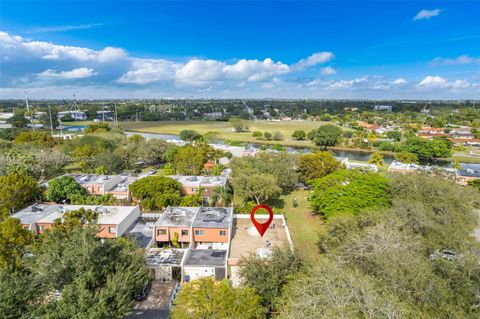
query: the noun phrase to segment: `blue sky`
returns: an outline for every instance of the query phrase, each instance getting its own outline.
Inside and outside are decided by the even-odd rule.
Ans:
[[[137,1],[68,1],[58,2],[36,1],[3,1],[0,10],[0,98],[21,98],[26,88],[32,98],[66,98],[75,93],[79,98],[214,97],[344,98],[455,99],[480,98],[480,1],[380,1],[312,1],[308,2],[242,1],[193,2]]]

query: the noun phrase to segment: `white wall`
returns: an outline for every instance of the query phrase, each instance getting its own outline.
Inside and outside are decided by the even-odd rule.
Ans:
[[[185,276],[189,274],[190,280],[194,280],[205,277],[215,277],[215,267],[184,267],[184,272]]]
[[[140,209],[138,205],[137,205],[124,220],[120,222],[117,226],[117,237],[119,237],[123,235],[128,229],[137,219],[140,215]]]

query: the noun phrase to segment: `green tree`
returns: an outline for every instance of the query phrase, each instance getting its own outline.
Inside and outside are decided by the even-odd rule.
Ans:
[[[272,136],[273,140],[278,141],[283,140],[283,134],[281,132],[277,131],[275,133],[274,131],[273,138]]]
[[[177,173],[185,175],[197,175],[202,174],[203,166],[208,160],[212,159],[212,160],[220,158],[220,153],[216,152],[211,146],[207,145],[199,145],[195,146],[191,145],[186,145],[178,149],[174,157],[174,165]]]
[[[305,154],[300,157],[299,168],[300,173],[303,181],[310,181],[319,178],[323,177],[336,171],[342,168],[344,166],[339,161],[335,159],[332,153],[325,151],[321,152],[314,152],[316,153]]]
[[[217,282],[212,278],[207,277],[192,281],[184,285],[175,300],[171,319],[205,318],[219,319],[226,318],[243,318],[256,319],[265,318],[265,310],[260,303],[260,297],[250,288],[233,288],[227,280],[221,282]]]
[[[340,214],[357,214],[363,210],[371,208],[386,207],[389,205],[388,194],[388,183],[386,178],[375,173],[366,173],[356,170],[340,170],[315,181],[314,185],[314,189],[309,198],[310,204],[315,211],[323,214],[328,218]]]
[[[399,161],[403,163],[417,163],[419,162],[418,157],[416,154],[407,152],[399,152],[394,155],[395,160]]]
[[[77,183],[73,177],[69,176],[62,176],[52,180],[48,183],[46,195],[48,200],[52,201],[57,203],[70,202],[70,196],[84,195],[85,191],[83,187]]]
[[[253,137],[257,139],[259,139],[263,136],[261,132],[259,131],[254,131],[252,134]]]
[[[473,187],[477,189],[479,192],[480,190],[480,179],[474,179],[476,180],[472,180],[468,182],[468,185]]]
[[[0,269],[5,267],[12,270],[16,270],[21,268],[21,259],[27,250],[27,246],[32,242],[33,238],[32,233],[28,230],[23,228],[19,219],[9,217],[0,222]]]
[[[304,140],[306,138],[306,134],[305,131],[301,130],[296,130],[291,134],[293,135],[291,135],[293,139],[298,140]]]
[[[27,273],[0,267],[0,312],[2,318],[11,319],[23,318],[25,314],[29,313],[38,301],[38,287],[32,284],[34,278]]]
[[[373,164],[378,166],[382,166],[385,164],[384,159],[382,154],[378,152],[374,152],[371,156],[368,161],[369,164]]]
[[[269,132],[264,132],[264,133],[263,135],[266,140],[271,140],[272,138],[272,134]]]
[[[54,138],[52,138],[49,132],[37,131],[24,131],[17,135],[13,142],[15,144],[29,144],[38,147],[53,147],[57,143]]]
[[[404,151],[416,154],[420,159],[431,160],[437,158],[445,158],[451,156],[451,147],[450,143],[446,140],[440,139],[427,140],[423,138],[419,137],[409,137],[406,141],[403,147],[403,151]]]
[[[453,161],[452,164],[452,168],[454,168],[458,170],[460,170],[462,168],[459,162],[457,161]]]
[[[229,122],[232,126],[235,132],[241,132],[248,131],[249,127],[249,125],[248,121],[245,120],[240,118],[235,117],[231,117],[229,120]]]
[[[187,207],[198,207],[202,206],[203,202],[203,198],[201,195],[197,194],[190,194],[192,195],[187,195],[183,197],[181,201],[180,206]]]
[[[175,194],[180,195],[181,193],[182,185],[177,181],[171,178],[163,176],[147,176],[132,183],[129,187],[129,189],[133,197],[140,200],[148,198],[152,198],[157,197],[161,195],[171,194]]]
[[[392,139],[398,141],[400,141],[402,137],[402,135],[400,131],[395,131],[395,130],[393,131],[388,131],[386,134],[387,138]]]
[[[37,182],[30,176],[18,173],[11,173],[4,176],[0,176],[0,210],[3,209],[7,210],[11,213],[26,206],[40,196],[40,191]]]
[[[323,146],[326,150],[327,146],[335,146],[338,142],[340,138],[342,133],[342,129],[335,125],[331,124],[326,124],[321,126],[317,129],[315,134],[314,141],[317,146]]]
[[[186,141],[192,142],[200,138],[201,136],[199,133],[193,130],[190,130],[187,129],[180,131],[180,139]]]
[[[240,269],[239,275],[244,286],[253,288],[256,293],[262,298],[262,304],[268,309],[274,309],[277,299],[281,294],[284,286],[303,270],[303,262],[299,255],[288,246],[286,245],[282,247],[276,246],[272,247],[271,255],[267,258],[260,257],[253,253],[247,257],[242,258],[239,265]]]
[[[143,287],[149,278],[149,272],[144,263],[144,251],[138,248],[135,243],[123,238],[100,241],[97,237],[97,225],[81,227],[75,227],[67,232],[56,228],[43,234],[41,242],[34,252],[31,262],[35,280],[32,284],[39,285],[43,303],[38,303],[29,317],[64,318],[111,318],[122,317],[131,309],[134,295]],[[55,289],[61,291],[61,298],[56,301],[52,301],[52,295]]]
[[[101,122],[103,123],[97,123],[89,124],[84,130],[84,134],[99,133],[105,133],[109,131],[110,131],[110,129],[108,123],[107,123]],[[64,120],[63,117],[62,120]]]
[[[13,116],[14,117],[8,118],[6,122],[11,124],[13,128],[26,128],[27,126],[30,122],[25,116],[25,112],[21,111],[16,111]]]
[[[254,199],[259,204],[266,200],[278,198],[278,196],[282,193],[282,189],[278,186],[277,181],[273,175],[264,173],[259,173],[258,171],[250,170],[246,170],[241,172],[236,173],[232,179],[231,183],[235,191],[235,194],[245,199]]]

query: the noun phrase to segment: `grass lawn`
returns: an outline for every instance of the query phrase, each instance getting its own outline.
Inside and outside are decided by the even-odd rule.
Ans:
[[[318,235],[324,228],[325,224],[318,215],[313,214],[308,205],[307,198],[309,192],[305,190],[297,190],[288,195],[282,197],[284,204],[285,215],[295,248],[299,250],[305,257],[311,261],[316,261],[319,259],[320,255],[317,244],[318,240]],[[298,207],[293,207],[293,199],[297,198]]]
[[[119,126],[124,130],[146,133],[158,133],[179,135],[180,131],[187,129],[194,130],[203,135],[209,132],[215,132],[217,139],[270,144],[280,144],[292,146],[315,146],[311,141],[296,141],[291,138],[292,133],[296,130],[303,130],[307,133],[312,130],[327,122],[301,121],[294,121],[288,121],[274,122],[264,121],[250,122],[249,132],[236,133],[232,131],[232,127],[228,122],[212,121],[168,121],[146,122],[119,122]],[[278,131],[282,134],[284,139],[281,141],[269,141],[257,140],[251,136],[253,131],[268,132],[273,133]]]

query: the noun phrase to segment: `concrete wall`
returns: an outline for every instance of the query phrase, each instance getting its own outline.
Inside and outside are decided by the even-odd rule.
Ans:
[[[210,277],[214,278],[215,276],[215,267],[203,266],[195,266],[197,267],[189,266],[185,266],[184,268],[184,272],[185,276],[189,274],[190,280],[190,281],[205,277]]]

